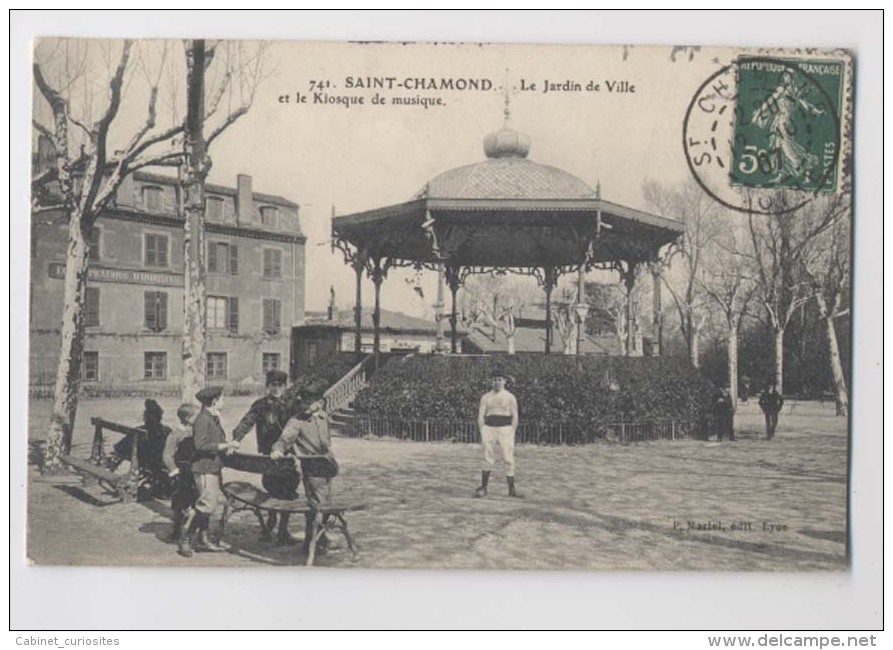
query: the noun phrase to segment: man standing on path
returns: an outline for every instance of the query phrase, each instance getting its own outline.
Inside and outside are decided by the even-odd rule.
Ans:
[[[288,377],[286,373],[280,370],[270,370],[266,376],[267,395],[255,401],[236,427],[232,433],[233,440],[240,441],[255,427],[257,437],[257,450],[259,454],[269,455],[290,417],[289,407],[284,398]],[[294,477],[270,475],[263,475],[262,482],[264,489],[275,498],[291,498],[295,495],[299,479],[296,472]],[[289,513],[280,513],[278,523],[277,545],[291,545],[297,542],[288,532]],[[270,539],[277,524],[277,514],[270,511],[262,536],[266,539]]]
[[[481,398],[479,409],[478,423],[484,455],[481,484],[473,494],[477,498],[487,496],[489,479],[496,460],[496,447],[499,446],[506,469],[506,475],[510,497],[520,497],[515,488],[514,475],[515,471],[514,453],[515,435],[518,424],[518,407],[516,397],[505,388],[505,376],[502,371],[494,370],[491,375],[493,389]]]
[[[782,396],[778,391],[775,383],[771,383],[761,395],[759,399],[759,406],[763,411],[765,416],[767,440],[773,440],[778,421],[778,415],[783,405],[784,401]]]

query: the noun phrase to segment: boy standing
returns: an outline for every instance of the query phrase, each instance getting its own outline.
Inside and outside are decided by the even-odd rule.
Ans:
[[[223,400],[221,387],[209,387],[197,392],[196,399],[202,404],[202,408],[196,417],[193,426],[193,437],[195,448],[192,467],[199,494],[195,507],[196,511],[190,530],[196,532],[198,539],[194,550],[208,552],[220,552],[226,550],[224,546],[214,543],[209,539],[208,532],[212,516],[218,517],[223,504],[222,480],[221,473],[223,465],[221,455],[239,447],[239,442],[233,441],[227,442],[219,418]]]
[[[331,478],[337,474],[338,467],[331,453],[331,440],[327,415],[323,409],[324,403],[320,398],[309,404],[305,410],[288,421],[280,437],[273,446],[270,457],[274,459],[282,458],[287,453],[297,456],[307,456],[324,457],[327,462],[315,462],[305,459],[301,459],[301,474],[306,499],[311,507],[316,508],[328,499],[331,485]],[[316,511],[305,514],[305,534],[302,553],[309,553],[310,543],[313,536],[316,517]],[[323,536],[319,541],[317,552],[324,553],[329,541]]]
[[[290,416],[289,407],[283,398],[287,385],[288,375],[282,370],[270,370],[266,376],[267,395],[255,401],[232,433],[233,440],[240,441],[255,427],[257,438],[257,450],[259,454],[269,455],[275,442],[279,439]],[[296,493],[298,483],[296,478],[284,477],[272,475],[263,475],[262,482],[264,489],[274,498],[292,498]],[[289,545],[297,542],[288,531],[289,513],[279,514],[277,545]],[[277,523],[277,514],[270,511],[262,534],[265,539],[269,538]]]
[[[487,496],[489,479],[496,460],[496,445],[500,447],[503,460],[506,466],[506,475],[510,497],[520,497],[515,488],[514,475],[515,466],[514,457],[515,434],[518,426],[518,406],[515,396],[505,389],[505,374],[498,370],[491,372],[492,390],[484,395],[481,399],[479,408],[478,423],[484,455],[481,484],[474,493],[475,498]]]
[[[188,529],[194,516],[194,507],[197,496],[197,492],[191,465],[194,449],[192,425],[200,409],[193,404],[185,403],[178,408],[177,415],[181,425],[169,434],[165,442],[162,456],[171,486],[171,505],[173,512],[173,527],[170,537],[172,541],[178,542],[178,553],[189,558],[193,552],[189,536],[182,533]]]

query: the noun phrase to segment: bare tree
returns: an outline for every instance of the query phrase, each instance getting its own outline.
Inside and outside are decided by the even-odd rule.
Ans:
[[[54,212],[68,221],[67,263],[65,272],[60,354],[55,383],[53,411],[44,454],[44,471],[59,471],[61,455],[69,450],[77,408],[83,348],[85,304],[90,232],[103,211],[112,204],[125,177],[146,166],[177,166],[182,164],[184,123],[172,116],[162,127],[157,106],[164,72],[169,70],[173,42],[94,41],[54,39],[37,43],[33,71],[36,92],[33,125],[39,141],[48,142],[50,164],[37,170],[32,179],[32,213]],[[133,128],[126,120],[142,113],[143,119]],[[227,118],[217,134],[233,121]]]
[[[506,349],[509,354],[515,354],[515,333],[517,329],[517,320],[523,309],[537,303],[540,295],[528,279],[497,273],[475,275],[466,281],[462,295],[463,311],[467,316],[474,316],[474,322],[486,324],[490,329],[491,340],[496,341],[497,331],[501,331],[506,338]]]
[[[678,314],[681,333],[686,343],[691,363],[698,368],[700,352],[699,348],[701,333],[707,318],[709,297],[703,291],[701,279],[704,263],[704,253],[718,231],[715,217],[719,206],[692,180],[676,189],[665,188],[655,181],[647,181],[642,188],[645,201],[662,216],[679,220],[685,224],[685,230],[681,240],[666,248],[664,264],[669,266],[669,272],[662,275],[664,283],[671,295]]]
[[[705,269],[702,286],[705,293],[710,297],[717,308],[724,326],[728,367],[727,379],[733,407],[738,405],[738,345],[740,328],[755,291],[755,285],[750,276],[750,258],[744,255],[750,243],[746,232],[742,232],[732,221],[732,215],[724,215],[727,226],[722,233],[718,233],[705,260]]]
[[[250,109],[258,86],[263,77],[266,44],[259,43],[251,47],[239,42],[218,42],[207,45],[204,40],[185,41],[186,81],[186,111],[183,159],[179,171],[181,189],[179,209],[184,217],[184,332],[182,344],[183,370],[181,380],[182,399],[189,402],[204,385],[205,375],[206,306],[204,244],[205,184],[212,163],[208,151],[213,141]],[[205,135],[206,122],[215,121],[209,135]],[[230,107],[225,111],[219,110],[225,102]],[[205,94],[210,86],[211,95]]]
[[[559,290],[559,294],[553,305],[552,316],[554,326],[562,343],[562,350],[564,355],[573,355],[576,350],[576,314],[574,307],[576,300],[576,289],[572,286],[564,286]]]
[[[835,216],[828,228],[817,236],[804,261],[804,270],[810,282],[823,325],[828,346],[830,368],[834,384],[836,413],[844,416],[848,414],[848,393],[839,350],[835,320],[850,313],[847,298],[850,282],[851,212],[848,194],[839,194],[817,199],[814,209],[819,215],[831,213]]]
[[[828,204],[814,200],[802,208],[792,209],[791,201],[795,198],[785,191],[776,191],[770,198],[770,214],[749,213],[748,226],[752,246],[746,256],[750,258],[757,297],[761,304],[774,339],[775,375],[774,380],[779,390],[783,390],[784,335],[787,327],[798,308],[814,297],[813,285],[806,271],[806,261],[811,257],[818,238],[835,224],[842,210],[847,209],[847,204],[838,201]]]

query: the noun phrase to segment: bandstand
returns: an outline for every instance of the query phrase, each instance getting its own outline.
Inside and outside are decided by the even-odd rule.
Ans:
[[[617,270],[625,283],[627,322],[632,322],[631,294],[639,265],[650,264],[654,286],[654,330],[659,354],[661,322],[659,250],[674,241],[684,232],[682,223],[601,199],[599,189],[560,169],[529,160],[530,137],[509,128],[507,124],[484,138],[485,161],[451,169],[431,179],[410,201],[332,218],[332,245],[340,250],[356,274],[356,337],[359,350],[362,275],[366,273],[374,286],[374,352],[379,352],[380,289],[390,269],[404,266],[438,272],[438,349],[443,351],[443,320],[448,319],[451,327],[451,352],[457,352],[456,296],[465,279],[473,273],[510,272],[532,275],[545,292],[546,330],[544,353],[550,353],[552,336],[552,292],[562,274],[577,273],[577,315],[578,337],[585,314],[583,287],[585,272],[596,268]],[[448,285],[452,298],[450,316],[443,315],[444,284]],[[628,327],[626,350],[632,350],[633,327]]]

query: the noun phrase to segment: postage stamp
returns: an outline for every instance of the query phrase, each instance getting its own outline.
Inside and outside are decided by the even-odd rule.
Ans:
[[[840,109],[843,84],[844,64],[838,60],[808,60],[743,57],[738,60],[736,111],[730,172],[732,184],[750,187],[827,191],[834,191],[837,186],[837,164],[840,148]]]

